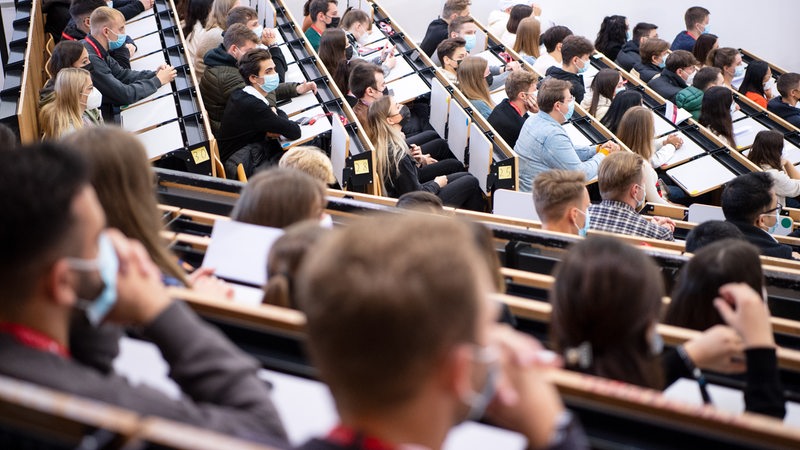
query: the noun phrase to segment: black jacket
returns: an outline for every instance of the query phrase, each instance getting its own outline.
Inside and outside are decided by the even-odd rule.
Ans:
[[[630,71],[636,64],[641,62],[640,50],[638,42],[631,40],[625,43],[620,50],[615,60],[615,61],[623,70]]]
[[[441,187],[434,181],[429,181],[423,184],[420,183],[418,171],[414,159],[407,153],[400,161],[398,170],[390,179],[384,180],[387,194],[393,198],[397,198],[405,193],[417,191],[423,191],[438,195]]]
[[[627,42],[622,43],[616,42],[612,43],[610,41],[605,49],[596,49],[601,52],[608,58],[612,61],[616,59],[618,55],[622,48]]]
[[[585,93],[585,87],[582,75],[575,74],[568,72],[557,66],[552,66],[546,71],[546,75],[556,79],[568,81],[572,84],[571,93],[575,98],[576,103],[580,104],[583,101]]]
[[[162,84],[153,71],[138,71],[122,68],[115,59],[109,57],[108,52],[91,36],[87,36],[83,42],[87,50],[92,67],[91,75],[94,86],[103,94],[103,105],[123,106],[134,103],[154,93]]]
[[[659,77],[651,80],[648,84],[648,86],[664,98],[674,103],[676,95],[683,89],[687,87],[686,82],[676,73],[665,68],[662,71]]]
[[[488,122],[500,135],[507,144],[513,149],[519,136],[522,127],[528,117],[527,111],[521,116],[514,107],[510,103],[509,99],[504,99],[501,103],[496,106],[488,118]]]
[[[662,68],[658,66],[651,63],[642,63],[640,58],[639,62],[634,65],[634,69],[639,73],[640,78],[643,82],[648,83],[653,77],[661,72]]]
[[[86,33],[79,29],[72,18],[63,31],[61,37],[65,40],[82,40],[86,38]],[[130,69],[130,54],[127,48],[125,46],[108,52],[110,56],[116,60],[123,68]],[[135,45],[135,43],[131,37],[127,35],[125,43]],[[135,3],[141,5],[139,1]]]
[[[734,221],[727,221],[736,226],[744,235],[746,240],[760,249],[761,255],[786,259],[793,259],[791,246],[781,244],[774,239],[770,234],[759,228],[753,225],[742,222]]]
[[[438,18],[431,22],[428,27],[425,35],[419,47],[429,56],[432,56],[440,43],[448,38],[448,24],[442,18]]]
[[[779,96],[769,100],[767,107],[769,111],[777,115],[793,125],[794,126],[800,128],[800,109],[789,105],[783,102],[781,97]]]

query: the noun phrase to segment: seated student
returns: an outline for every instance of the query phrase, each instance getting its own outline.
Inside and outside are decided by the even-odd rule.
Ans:
[[[444,212],[442,200],[437,196],[429,192],[421,191],[412,191],[404,194],[399,197],[395,206],[400,209],[421,212],[425,212],[435,214],[441,214]]]
[[[441,42],[448,38],[448,27],[451,21],[457,17],[470,15],[470,8],[471,0],[447,0],[443,6],[442,13],[440,17],[434,20],[428,25],[424,38],[420,44],[420,47],[430,58],[437,49]]]
[[[554,26],[544,32],[541,36],[541,41],[545,48],[546,53],[541,55],[537,59],[533,65],[534,71],[539,75],[543,76],[550,67],[561,67],[563,60],[562,54],[563,40],[567,37],[573,35],[573,32],[568,28],[564,26]]]
[[[616,134],[620,123],[624,115],[630,108],[643,105],[643,98],[641,94],[635,90],[624,90],[615,95],[607,112],[601,120],[601,123],[613,133]]]
[[[189,0],[186,4],[186,9],[184,14],[179,12],[179,16],[182,20],[181,26],[185,39],[185,46],[191,59],[196,52],[196,47],[198,39],[203,33],[212,10],[213,0]]]
[[[532,6],[525,4],[519,4],[514,6],[513,6],[509,14],[509,18],[503,31],[503,32],[499,37],[502,44],[510,48],[515,44],[517,29],[520,22],[524,19],[533,17],[534,12]]]
[[[676,94],[675,101],[676,106],[690,112],[695,120],[699,119],[702,106],[702,102],[705,91],[714,86],[723,86],[724,82],[722,71],[715,67],[704,67],[697,71],[692,81],[692,85],[687,87]]]
[[[299,170],[287,168],[271,168],[259,172],[249,179],[242,191],[231,213],[231,220],[267,227],[285,228],[293,224],[307,220],[313,220],[320,221],[323,217],[326,204],[325,188],[322,182]]]
[[[620,146],[610,141],[598,146],[575,147],[562,125],[573,115],[575,98],[569,92],[570,84],[566,81],[549,78],[541,84],[538,95],[538,103],[540,111],[525,122],[522,128],[514,150],[519,156],[519,189],[524,192],[530,192],[534,179],[542,172],[551,169],[577,170],[583,172],[587,179],[595,178],[598,166],[607,153],[618,151]]]
[[[373,23],[369,15],[362,10],[354,7],[349,7],[343,16],[341,22],[341,27],[346,33],[349,42],[353,49],[353,55],[357,58],[361,58],[363,46],[369,43],[364,41],[370,34]],[[393,51],[382,51],[376,56],[369,56],[368,62],[380,65],[384,71],[384,76],[388,76],[392,69],[396,66],[397,62]],[[346,94],[347,88],[345,87],[342,94]]]
[[[586,179],[583,173],[578,171],[556,170],[550,170],[540,173],[533,182],[533,198],[535,210],[541,221],[543,230],[586,236],[590,226],[590,220],[588,208],[590,204],[590,199],[588,191],[585,186]]]
[[[209,326],[181,302],[171,300],[161,280],[161,274],[140,243],[106,227],[105,215],[90,183],[85,159],[64,145],[40,144],[13,152],[0,152],[0,198],[5,209],[0,226],[0,277],[4,300],[0,305],[0,374],[68,393],[112,404],[146,416],[156,416],[227,434],[286,446],[287,436],[270,397],[270,388],[258,377],[259,363],[241,352],[213,327]],[[114,373],[104,373],[79,361],[95,356],[77,354],[92,345],[70,346],[71,318],[84,315],[94,328],[104,323],[124,324],[137,327],[142,337],[157,346],[170,367],[169,374],[181,389],[181,396],[175,399],[147,386],[135,386]],[[90,330],[85,338],[87,345],[96,341],[100,336]]]
[[[666,60],[665,66],[660,75],[649,82],[648,86],[664,98],[669,101],[674,103],[676,95],[682,90],[687,87],[687,81],[691,79],[695,74],[697,70],[695,66],[698,62],[690,52],[681,50],[676,50],[669,55]]]
[[[227,15],[233,8],[239,6],[238,0],[214,0],[204,28],[198,30],[194,30],[186,37],[187,45],[187,50],[192,61],[195,72],[198,79],[202,79],[205,69],[204,56],[208,52],[222,44],[224,31],[227,27]]]
[[[262,303],[287,308],[298,309],[299,307],[295,298],[296,294],[294,290],[298,270],[310,251],[316,251],[316,247],[328,231],[320,225],[319,221],[311,220],[306,220],[286,227],[285,233],[276,240],[270,248],[267,260],[267,282],[264,288]]]
[[[125,21],[123,15],[117,10],[106,7],[99,7],[92,12],[90,19],[92,33],[85,38],[84,43],[89,55],[89,60],[92,67],[91,74],[93,84],[99,90],[103,97],[103,113],[106,118],[110,117],[112,108],[134,103],[154,93],[161,86],[172,81],[176,76],[175,69],[165,64],[160,66],[156,71],[137,71],[122,68],[114,59],[109,57],[108,50],[114,50],[123,46],[125,41]]]
[[[279,162],[278,166],[282,168],[289,168],[299,170],[309,175],[327,185],[331,185],[336,182],[331,161],[320,148],[312,146],[298,146],[285,151]]]
[[[468,54],[473,50],[476,43],[476,34],[478,30],[475,20],[467,16],[459,16],[451,21],[448,28],[449,33],[448,38],[454,38],[459,37],[465,40],[465,49]],[[503,86],[509,74],[514,71],[520,69],[520,63],[516,61],[512,61],[504,65],[489,66],[490,73],[487,79],[490,84],[489,89],[494,90]],[[435,64],[441,65],[437,53],[431,58]]]
[[[533,66],[540,55],[540,49],[541,25],[538,19],[530,17],[522,20],[517,28],[517,32],[516,39],[513,46],[513,50],[519,54],[525,62]]]
[[[721,138],[726,144],[735,149],[738,148],[736,144],[733,129],[731,113],[734,112],[737,107],[733,101],[732,91],[726,87],[716,86],[708,89],[705,93],[703,97],[700,115],[698,122],[709,129],[713,134]]]
[[[629,26],[628,20],[625,16],[617,15],[611,15],[604,18],[594,44],[595,48],[611,60],[616,60],[618,55],[622,48],[628,40]]]
[[[763,61],[753,61],[748,66],[745,72],[743,81],[739,87],[738,92],[743,94],[748,98],[758,104],[765,109],[767,108],[767,103],[773,96],[774,81],[772,77],[772,72],[768,64]]]
[[[769,174],[773,182],[773,189],[777,197],[777,201],[782,205],[793,207],[800,205],[796,197],[800,196],[800,171],[789,161],[783,158],[782,154],[784,145],[783,133],[772,130],[763,130],[757,134],[748,157],[753,163]]]
[[[550,301],[553,306],[550,329],[553,345],[566,356],[565,366],[572,369],[654,389],[663,389],[681,377],[691,378],[701,369],[724,373],[746,372],[744,390],[745,404],[748,411],[783,417],[784,403],[777,363],[776,350],[768,308],[759,294],[746,284],[732,283],[722,285],[713,295],[715,307],[728,326],[718,325],[677,347],[666,351],[656,328],[664,294],[662,276],[655,263],[641,250],[612,237],[594,236],[574,245],[558,267]],[[706,391],[701,381],[700,389]]]
[[[338,13],[338,0],[312,0],[309,6],[309,15],[312,19],[312,25],[305,31],[305,35],[309,43],[316,52],[319,48],[320,38],[327,28],[337,28],[339,20]]]
[[[692,228],[687,235],[685,243],[685,252],[695,253],[700,249],[717,241],[725,239],[734,239],[745,240],[744,234],[735,226],[728,222],[717,220],[710,220],[699,224]]]
[[[64,40],[55,45],[50,59],[47,68],[51,76],[39,92],[39,105],[40,109],[46,104],[52,102],[55,96],[54,90],[56,77],[61,70],[65,68],[82,68],[88,70],[90,69],[88,52],[81,42],[75,41]]]
[[[576,449],[588,447],[581,429],[565,410],[554,387],[546,379],[547,368],[538,356],[542,346],[532,339],[496,322],[497,306],[488,299],[492,277],[475,242],[473,230],[466,224],[431,215],[412,214],[363,218],[326,236],[299,270],[297,298],[307,318],[308,341],[311,359],[334,396],[341,422],[326,437],[312,440],[299,449],[441,448],[448,431],[459,422],[484,417],[522,434],[531,448]],[[344,265],[350,270],[335,270]],[[347,329],[348,333],[332,332]]]
[[[640,45],[640,60],[634,65],[633,70],[639,74],[639,77],[643,82],[648,83],[652,80],[652,78],[659,74],[666,65],[666,59],[669,53],[669,43],[657,38],[647,40]]]
[[[581,105],[588,113],[596,119],[601,120],[606,114],[615,95],[619,92],[625,91],[625,81],[617,70],[609,69],[601,69],[592,81],[591,88],[591,96],[585,97]]]
[[[774,183],[770,174],[762,172],[752,172],[737,177],[727,183],[722,193],[721,204],[726,220],[737,227],[749,242],[759,248],[762,255],[788,259],[793,259],[793,252],[790,246],[779,243],[770,233],[776,229],[780,216],[782,205],[778,203],[774,188]]]
[[[85,39],[86,35],[90,33],[90,15],[96,9],[107,5],[106,1],[102,0],[73,0],[70,6],[70,13],[71,19],[61,34],[62,39],[66,41],[79,41]],[[127,36],[123,46],[109,52],[109,55],[117,61],[122,68],[131,69],[130,60],[133,56],[136,50],[135,43],[131,37]],[[137,1],[128,2],[125,6],[118,9],[127,21],[152,6],[152,0]]]
[[[649,39],[658,39],[658,25],[642,22],[636,25],[633,29],[631,39],[626,42],[619,51],[615,60],[616,64],[626,71],[631,71],[635,65],[641,61],[640,50],[641,44]]]
[[[743,63],[741,54],[735,48],[725,47],[710,50],[707,59],[707,65],[716,67],[722,70],[724,81],[724,85],[735,90],[737,86],[734,86],[734,80],[740,80],[744,75],[745,69]]]
[[[493,109],[487,121],[511,148],[515,146],[521,130],[530,113],[536,114],[540,111],[536,98],[536,75],[523,69],[511,73],[506,81],[505,90],[507,97]]]
[[[405,193],[420,190],[433,193],[439,196],[445,205],[479,211],[484,211],[486,206],[478,181],[473,175],[463,171],[463,165],[455,159],[440,161],[415,160],[400,131],[400,109],[392,96],[387,95],[372,103],[369,108],[366,131],[376,150],[376,172],[380,175],[385,193],[389,196],[396,198]],[[422,179],[417,166],[430,167],[430,172],[437,175],[433,178]]]
[[[646,186],[647,180],[645,170],[649,164],[640,155],[629,152],[618,152],[607,157],[600,165],[598,176],[598,184],[602,202],[588,207],[591,216],[590,229],[595,230],[662,240],[674,241],[673,234],[676,225],[671,219],[664,217],[653,217],[651,222],[637,213],[644,206],[646,199]]]
[[[700,35],[710,32],[710,11],[705,8],[699,6],[695,6],[687,9],[684,17],[686,30],[679,33],[675,38],[670,48],[672,51],[679,50],[692,51],[696,41]]]
[[[449,38],[442,41],[437,47],[436,52],[440,61],[444,76],[447,80],[456,85],[458,84],[457,70],[463,59],[469,55],[466,49],[466,41],[462,38]]]
[[[467,56],[459,66],[457,72],[459,89],[470,102],[478,113],[485,118],[489,117],[495,105],[491,97],[485,77],[489,75],[489,69],[487,61],[481,57]]]
[[[342,29],[336,28],[328,29],[322,34],[318,48],[318,53],[321,61],[326,67],[333,78],[334,82],[341,92],[347,92],[348,87],[349,65],[349,61],[354,57],[354,49],[347,38],[345,33]]]
[[[95,89],[89,72],[84,69],[70,68],[63,68],[56,77],[53,101],[43,106],[39,115],[44,139],[58,139],[85,126],[101,125],[103,121],[99,111],[103,96]]]
[[[701,67],[708,67],[708,55],[713,50],[719,48],[719,43],[718,36],[710,33],[704,33],[698,37],[696,42],[692,50],[693,54],[698,61]]]
[[[253,32],[259,40],[259,47],[269,50],[276,66],[275,69],[278,74],[281,83],[276,91],[279,95],[275,102],[279,99],[289,98],[306,92],[313,89],[309,86],[305,89],[300,89],[297,83],[288,83],[284,84],[286,71],[288,66],[286,62],[284,54],[278,45],[278,34],[276,29],[262,27],[258,17],[258,13],[255,9],[245,6],[236,6],[229,11],[226,17],[226,30],[235,24],[243,24]],[[223,34],[223,41],[215,49],[225,50],[224,45],[224,32]],[[206,64],[205,58],[213,48],[203,56],[204,64]],[[312,82],[304,83],[310,85]],[[292,88],[288,88],[291,84]]]
[[[290,140],[299,139],[301,135],[300,126],[288,118],[284,112],[270,105],[266,98],[267,93],[275,90],[279,83],[278,76],[274,69],[274,64],[268,51],[258,48],[245,52],[239,61],[239,72],[246,86],[231,93],[223,115],[218,138],[221,161],[226,164],[226,172],[231,176],[236,173],[237,163],[245,164],[245,172],[249,177],[256,168],[264,164],[269,165],[276,164],[282,153],[282,148],[278,139],[285,138]],[[240,154],[230,164],[226,161],[235,154]]]
[[[579,104],[583,101],[585,93],[585,86],[582,74],[587,70],[591,64],[590,57],[595,51],[594,47],[588,39],[580,36],[569,36],[564,39],[561,51],[563,60],[561,67],[550,67],[546,72],[546,76],[561,80],[569,81],[572,86],[570,90],[572,95]]]
[[[777,115],[794,126],[800,128],[800,111],[798,103],[800,100],[800,74],[788,72],[780,76],[777,82],[777,90],[780,95],[770,100],[767,107],[769,111]]]
[[[512,8],[517,5],[530,5],[533,9],[533,13],[532,17],[536,18],[542,25],[542,32],[553,26],[552,21],[545,19],[542,15],[542,9],[540,5],[526,0],[499,0],[498,9],[490,11],[487,22],[487,30],[497,38],[501,37],[507,26]]]

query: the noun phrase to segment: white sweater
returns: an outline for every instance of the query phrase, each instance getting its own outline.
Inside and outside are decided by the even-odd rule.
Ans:
[[[773,189],[776,194],[778,203],[784,206],[786,205],[786,197],[797,197],[800,193],[800,180],[790,178],[784,171],[780,171],[773,168],[762,167],[766,173],[768,173],[773,181]]]

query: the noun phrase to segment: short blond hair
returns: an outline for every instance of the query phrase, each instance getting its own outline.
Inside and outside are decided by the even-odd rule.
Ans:
[[[102,29],[115,23],[118,22],[125,24],[125,19],[122,13],[117,10],[106,6],[102,6],[94,10],[90,16],[90,31],[92,35],[98,35],[102,33]]]
[[[620,151],[612,154],[605,158],[600,165],[598,176],[598,183],[601,196],[603,200],[620,200],[624,195],[632,184],[637,184],[641,182],[643,175],[643,167],[644,159],[638,154],[626,151]]]
[[[299,146],[289,150],[284,153],[279,162],[279,167],[286,168],[293,168],[304,172],[321,181],[325,184],[333,184],[336,180],[334,176],[332,164],[329,158],[318,147],[310,146]]]
[[[583,172],[563,170],[548,170],[538,175],[535,179],[533,185],[533,198],[535,210],[543,223],[557,221],[562,217],[569,206],[576,205],[582,198],[586,190],[585,185],[586,180]]]

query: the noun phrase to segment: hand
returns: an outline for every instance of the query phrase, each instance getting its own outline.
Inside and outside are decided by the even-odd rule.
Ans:
[[[382,63],[390,69],[392,69],[396,66],[397,62],[395,57],[394,54],[389,54]]]
[[[600,146],[601,149],[606,149],[610,155],[611,154],[620,151],[620,147],[619,145],[612,141],[607,141]]]
[[[145,10],[151,9],[154,5],[154,0],[139,0],[140,2],[143,6]]]
[[[125,46],[127,49],[129,53],[131,58],[133,57],[136,51],[136,46],[132,44],[128,43],[126,43]]]
[[[663,142],[663,144],[672,144],[677,149],[679,149],[683,144],[683,139],[679,136],[676,134],[670,134]]]
[[[700,368],[727,374],[744,372],[746,368],[744,361],[744,344],[739,334],[733,328],[723,325],[715,325],[704,332],[699,336],[688,341],[684,345],[685,351],[695,365]]]
[[[419,164],[417,165],[422,165],[423,156],[421,148],[415,144],[412,144],[409,148],[409,153],[412,158]]]
[[[745,283],[728,283],[719,288],[720,297],[714,299],[714,305],[724,320],[740,334],[747,348],[774,348],[775,344],[768,307],[762,296]]]
[[[206,267],[200,267],[187,277],[192,290],[216,298],[224,298],[228,300],[232,300],[234,296],[234,291],[231,285],[220,279],[214,276],[215,269]]]
[[[447,185],[448,181],[446,176],[439,176],[434,179],[434,180],[439,186],[441,188],[445,187]]]
[[[277,41],[278,34],[276,29],[270,28],[264,28],[262,32],[261,39],[262,44],[268,46],[275,44]]]
[[[519,70],[521,67],[519,62],[517,61],[513,61],[506,64],[506,71],[512,71]]]
[[[534,95],[528,94],[526,94],[525,102],[525,106],[527,111],[533,113],[538,113],[539,111],[539,107]]]
[[[135,240],[128,239],[117,230],[109,228],[108,234],[116,251],[119,261],[119,269],[117,277],[117,301],[107,319],[120,324],[145,325],[150,323],[154,319],[171,303],[161,279],[161,273],[158,267],[153,262],[142,244]]]
[[[429,165],[438,162],[438,160],[434,158],[433,158],[428,154],[424,154],[423,157],[423,165]]]
[[[655,216],[657,217],[653,217],[653,222],[662,227],[664,227],[670,230],[670,232],[674,232],[675,228],[675,224],[673,220],[667,217],[661,217]]]
[[[170,66],[165,66],[167,67],[161,66],[156,73],[157,78],[160,80],[162,86],[170,82],[176,78],[177,74],[176,70]]]
[[[310,82],[302,83],[298,85],[297,84],[296,91],[298,95],[302,95],[312,90],[315,95],[317,92],[317,86],[315,82],[311,81]]]
[[[541,16],[542,12],[542,8],[539,4],[533,3],[531,3],[531,8],[532,6],[534,16],[538,17]]]
[[[794,165],[790,162],[790,161],[784,158],[782,158],[781,161],[781,166],[785,168],[787,168]]]

